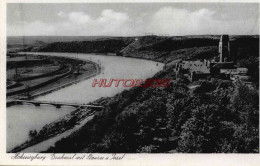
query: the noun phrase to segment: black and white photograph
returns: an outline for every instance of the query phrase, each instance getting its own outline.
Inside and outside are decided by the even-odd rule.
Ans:
[[[14,158],[25,158],[27,153],[42,154],[50,154],[54,157],[63,159],[70,154],[94,154],[111,154],[116,161],[128,154],[206,154],[259,154],[259,3],[194,3],[190,2],[124,3],[91,3],[6,3],[6,55],[6,67],[5,71],[6,93],[6,136],[5,154],[15,154]]]

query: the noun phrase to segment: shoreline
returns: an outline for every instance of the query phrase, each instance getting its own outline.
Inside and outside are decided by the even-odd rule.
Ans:
[[[14,148],[7,153],[18,152],[19,152],[36,145],[53,138],[58,137],[65,132],[70,130],[70,128],[67,129],[63,130],[62,130],[59,132],[54,132],[50,131],[48,139],[47,137],[46,137],[37,141],[33,140],[26,140],[28,141]],[[71,116],[71,113],[66,115],[65,116],[60,118],[53,122],[45,125],[47,126],[52,124],[55,122],[63,121],[63,120],[68,118],[68,115],[72,120],[73,116]],[[83,78],[79,80],[71,82],[58,88],[62,88],[78,82],[83,80],[94,76],[94,74],[91,74],[93,75],[86,77],[88,78]],[[100,73],[101,71],[101,69],[99,65],[93,62],[96,66],[98,69],[97,73]],[[79,123],[85,119],[89,117],[90,116],[81,117],[84,119],[77,120],[76,124],[77,123]],[[82,111],[83,110],[78,109],[72,112],[77,112],[80,114],[77,116],[82,116],[80,115]],[[136,58],[134,59],[139,59],[151,61],[153,60],[148,59]],[[72,128],[72,129],[76,127],[78,125],[74,125]],[[98,99],[92,102],[91,103],[98,101],[100,100]],[[95,117],[95,113],[98,111],[94,111],[93,114]],[[106,55],[109,56],[113,56],[117,57],[118,56],[112,55]],[[43,93],[37,95],[44,95],[44,91]],[[135,57],[124,57],[127,58],[133,58]],[[54,91],[46,91],[50,93]],[[124,56],[120,56],[118,57],[122,57]],[[72,58],[70,59],[74,59],[76,58]],[[157,62],[159,63],[161,63],[162,62]],[[59,89],[54,88],[57,90]],[[152,61],[155,62],[156,62],[156,61]],[[46,56],[48,56],[47,54]],[[87,59],[86,61],[88,61]],[[92,62],[91,60],[90,62]],[[72,134],[71,132],[70,134]],[[40,55],[40,52],[39,53]]]
[[[95,114],[95,110],[91,109],[86,109],[76,108],[75,110],[68,114],[67,114],[60,118],[42,127],[42,128],[34,138],[30,139],[29,139],[25,142],[13,148],[9,151],[6,152],[9,153],[15,153],[20,152],[35,145],[39,144],[50,139],[52,139],[56,137],[57,136],[61,135],[67,131],[72,130],[79,124],[81,123],[87,118],[94,115]],[[63,123],[63,125],[60,125],[60,123]],[[77,120],[74,119],[76,116]],[[73,120],[73,124],[72,122]]]
[[[87,75],[81,78],[74,81],[74,80],[71,81],[65,84],[52,88],[51,89],[40,92],[33,95],[32,96],[30,100],[31,100],[34,98],[48,94],[61,89],[80,82],[95,76],[101,73],[101,67],[96,63],[92,61],[88,60],[80,59],[76,59],[79,60],[81,60],[94,65],[95,67],[95,72],[89,75]],[[42,142],[54,137],[67,131],[71,129],[69,128],[66,129],[61,131],[57,133],[49,133],[48,136],[38,140],[28,140],[25,142],[15,147],[7,153],[14,152],[18,152],[25,149]],[[75,110],[68,114],[50,123],[45,125],[40,131],[45,127],[47,126],[51,126],[51,125],[66,119],[71,119],[75,113],[83,114],[82,111],[83,110],[79,108],[75,108]],[[16,105],[16,103],[11,101],[6,101],[6,107],[10,107],[11,106]],[[87,115],[85,115],[85,117],[79,119],[76,123],[79,123],[87,117],[89,116]],[[69,76],[65,76],[65,77],[61,79],[61,80],[67,77]],[[67,58],[70,59],[75,59],[77,58]],[[72,128],[74,127],[73,125]]]
[[[81,78],[75,80],[71,80],[66,83],[62,84],[63,79],[64,79],[70,76],[71,75],[66,75],[62,78],[58,79],[60,80],[62,85],[56,86],[53,87],[53,88],[45,90],[40,90],[41,88],[38,89],[40,92],[32,94],[30,99],[28,100],[34,99],[34,98],[48,94],[61,89],[80,82],[95,76],[101,73],[101,67],[96,63],[92,61],[83,59],[79,59],[71,57],[61,57],[64,58],[78,60],[83,61],[89,64],[91,64],[95,66],[95,71],[89,75],[86,75]],[[7,97],[7,100],[18,99],[24,99],[23,93],[19,94],[18,93],[16,97],[15,95],[13,96]],[[48,85],[44,87],[48,87],[50,85]],[[50,56],[48,55],[42,55],[45,56]],[[9,106],[13,105],[11,104],[12,105],[7,105]],[[42,88],[44,88],[43,86]]]
[[[94,62],[87,60],[85,60],[86,62],[91,63],[94,65],[95,65],[96,71],[97,72],[95,72],[90,75],[84,77],[80,79],[73,81],[70,82],[65,84],[51,89],[41,92],[37,93],[33,95],[32,94],[32,99],[36,97],[43,96],[45,95],[61,89],[67,87],[71,85],[76,84],[87,79],[88,79],[101,73],[101,69],[99,65]],[[69,77],[67,76],[63,78]],[[72,57],[71,59],[73,59]]]

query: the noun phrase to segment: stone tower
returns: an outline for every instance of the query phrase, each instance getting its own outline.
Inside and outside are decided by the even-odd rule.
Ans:
[[[230,49],[229,36],[227,35],[222,35],[220,39],[219,46],[219,62],[225,62],[229,60],[230,58]]]

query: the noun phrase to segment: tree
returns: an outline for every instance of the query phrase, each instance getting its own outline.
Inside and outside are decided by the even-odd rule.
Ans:
[[[215,116],[217,111],[217,107],[214,105],[202,105],[192,110],[192,117],[188,120],[186,122],[182,127],[182,131],[180,135],[180,139],[178,143],[179,147],[177,148],[182,152],[192,153],[196,152],[209,153],[215,152],[216,148],[216,143],[219,136],[218,134],[218,130],[219,122],[216,118]]]
[[[32,140],[33,139],[37,136],[37,131],[35,130],[30,130],[29,132],[29,136]]]

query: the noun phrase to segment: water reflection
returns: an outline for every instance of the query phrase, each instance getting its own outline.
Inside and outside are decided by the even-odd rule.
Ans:
[[[6,134],[7,144],[7,151],[8,151],[29,139],[29,131],[31,130],[35,130],[39,131],[45,124],[48,124],[69,113],[74,110],[76,109],[72,107],[67,107],[57,108],[53,106],[49,105],[43,105],[39,107],[32,105],[16,105],[7,108],[7,130]]]

